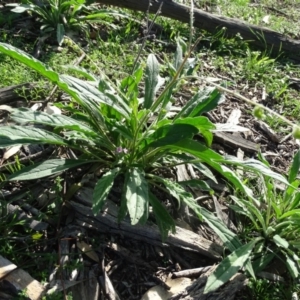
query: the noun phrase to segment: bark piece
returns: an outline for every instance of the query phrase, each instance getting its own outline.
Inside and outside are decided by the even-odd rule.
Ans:
[[[239,135],[235,135],[223,132],[215,132],[214,135],[214,140],[223,145],[223,146],[227,146],[231,148],[236,149],[240,148],[244,151],[249,153],[255,153],[259,151],[259,145],[251,141],[247,140],[243,138]]]
[[[169,300],[194,300],[198,299],[205,300],[232,300],[237,299],[236,296],[239,291],[247,284],[247,277],[243,274],[239,273],[233,276],[229,282],[215,291],[207,294],[203,294],[205,286],[207,279],[211,273],[215,270],[216,266],[206,271],[201,274],[199,278],[195,281],[183,291],[169,298]]]
[[[25,98],[18,93],[17,94],[17,90],[19,90],[23,89],[26,91],[28,91],[34,88],[36,84],[32,83],[23,83],[25,84],[21,84],[7,87],[0,89],[0,105],[5,104],[9,105],[12,102],[21,101],[25,101]]]
[[[25,271],[21,269],[18,269],[18,267],[4,257],[0,255],[0,288],[2,292],[7,293],[4,289],[4,285],[10,288],[10,291],[19,292],[26,291],[27,296],[32,300],[36,300],[41,299],[44,292],[44,288],[39,282],[34,279]]]
[[[108,232],[122,235],[128,238],[131,238],[149,243],[153,245],[162,246],[171,246],[186,250],[188,251],[197,252],[216,260],[221,260],[223,248],[219,245],[208,240],[191,231],[176,227],[176,233],[168,236],[167,240],[163,243],[161,237],[158,227],[155,225],[151,225],[148,223],[145,225],[138,225],[132,226],[129,220],[125,220],[118,224],[117,217],[118,211],[116,206],[109,202],[105,210],[96,216],[94,216],[90,207],[80,204],[72,200],[69,204],[75,212],[76,220],[78,224],[86,228],[90,228],[100,232]]]
[[[198,9],[194,9],[194,26],[205,30],[209,32],[214,33],[225,27],[226,29],[226,35],[230,37],[240,34],[244,40],[249,40],[253,45],[264,49],[266,45],[276,56],[280,51],[284,51],[291,58],[298,61],[300,60],[300,41],[292,39],[284,35],[269,29],[246,23],[239,20],[211,14]],[[186,23],[190,23],[190,7],[168,0],[160,0],[154,1],[148,0],[96,0],[100,3],[122,7],[134,10],[146,12],[148,8],[151,13],[156,13],[158,10],[161,2],[163,2],[161,10],[161,15],[167,17]],[[151,4],[149,8],[149,1]]]

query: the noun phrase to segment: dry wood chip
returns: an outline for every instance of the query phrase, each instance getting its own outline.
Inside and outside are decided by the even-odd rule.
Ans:
[[[77,241],[76,244],[79,249],[87,256],[94,261],[98,263],[100,262],[98,256],[91,246],[86,243],[83,241]]]

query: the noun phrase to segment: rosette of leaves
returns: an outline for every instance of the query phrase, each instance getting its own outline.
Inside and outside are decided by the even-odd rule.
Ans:
[[[235,238],[236,244],[228,248],[233,252],[224,259],[208,279],[205,292],[211,292],[227,281],[245,265],[247,270],[254,278],[256,274],[268,268],[273,272],[279,272],[285,276],[288,282],[296,282],[300,277],[300,194],[299,189],[300,181],[298,177],[300,165],[300,151],[298,151],[294,158],[289,171],[284,191],[277,186],[278,180],[282,181],[276,173],[266,175],[258,174],[259,179],[258,183],[260,188],[257,191],[257,200],[246,198],[239,194],[231,197],[234,203],[231,207],[237,214],[241,215],[245,218],[244,222],[248,232],[252,233],[246,237],[246,243],[244,244],[239,240]],[[269,168],[269,163],[260,155],[262,162]],[[272,270],[273,263],[281,268]]]
[[[197,168],[215,180],[211,172],[201,164],[206,163],[237,184],[242,190],[245,188],[232,171],[223,168],[217,161],[223,158],[209,148],[212,141],[211,129],[215,127],[207,118],[201,115],[217,106],[224,98],[215,88],[209,88],[198,91],[173,118],[169,118],[173,90],[178,88],[181,78],[190,71],[193,61],[184,58],[181,43],[178,42],[174,63],[170,67],[177,71],[166,81],[160,77],[158,61],[153,54],[148,56],[145,70],[138,68],[132,76],[128,76],[116,87],[108,80],[96,77],[82,69],[75,69],[80,75],[86,77],[87,81],[66,75],[61,75],[49,69],[42,63],[24,52],[6,44],[0,43],[0,51],[22,62],[54,83],[74,100],[81,109],[74,110],[70,116],[60,115],[49,115],[43,112],[22,108],[10,108],[10,118],[20,125],[2,126],[0,134],[0,148],[23,144],[49,144],[72,148],[81,154],[77,160],[65,159],[52,159],[26,167],[10,175],[6,180],[29,180],[52,175],[83,164],[93,164],[104,172],[95,187],[93,199],[93,210],[96,215],[103,206],[116,178],[121,175],[124,177],[124,189],[120,215],[120,220],[128,210],[132,224],[147,221],[150,204],[157,218],[157,222],[164,237],[175,228],[173,220],[164,207],[151,191],[151,187],[160,188],[180,201],[188,202],[191,207],[196,205],[191,195],[179,184],[159,176],[159,169],[187,163],[194,162]],[[139,84],[144,77],[144,97],[139,98]],[[32,124],[46,125],[48,129],[34,128]],[[194,135],[202,135],[204,142],[194,140]],[[158,95],[158,89],[162,90]]]
[[[15,6],[12,10],[12,12],[19,13],[29,12],[34,16],[36,16],[41,25],[40,29],[43,36],[50,35],[55,32],[58,44],[61,45],[65,37],[71,29],[88,33],[88,22],[100,22],[110,26],[114,26],[109,18],[113,16],[125,17],[126,15],[116,11],[104,9],[98,9],[94,6],[88,4],[86,0],[60,0],[38,1],[34,1],[28,0],[26,4],[9,4],[9,6]]]
[[[236,161],[224,158],[211,149],[213,124],[202,114],[211,110],[225,99],[215,88],[207,88],[197,91],[178,113],[170,117],[174,92],[179,89],[184,78],[191,73],[196,61],[184,55],[184,42],[178,41],[173,63],[169,65],[170,75],[166,80],[160,77],[158,61],[152,53],[148,57],[145,69],[139,67],[133,75],[127,76],[117,87],[104,77],[97,78],[83,69],[72,68],[89,81],[66,75],[61,75],[48,68],[42,63],[24,52],[4,43],[0,43],[0,52],[9,56],[23,63],[49,80],[70,96],[76,104],[76,109],[71,110],[69,115],[49,115],[43,112],[22,108],[4,108],[10,111],[10,118],[21,125],[1,126],[0,135],[0,148],[17,145],[36,144],[48,144],[72,148],[79,154],[77,159],[51,159],[28,166],[7,176],[6,180],[30,180],[53,175],[84,164],[91,165],[94,170],[100,170],[102,175],[96,184],[93,195],[93,211],[96,215],[102,208],[117,178],[123,178],[123,190],[119,214],[120,221],[128,212],[132,224],[143,223],[147,220],[150,205],[155,216],[163,238],[167,237],[168,232],[175,230],[175,223],[164,206],[154,194],[152,189],[159,189],[191,207],[200,219],[205,220],[217,233],[231,252],[242,246],[236,236],[214,215],[198,205],[191,194],[184,189],[184,183],[179,184],[161,175],[159,170],[172,167],[176,165],[190,163],[206,176],[216,181],[210,169],[214,170],[231,183],[233,187],[253,199],[252,193],[232,169],[225,165]],[[237,164],[267,175],[275,174],[262,163],[254,160],[250,163],[241,162]],[[144,96],[140,97],[139,86],[144,77]],[[45,128],[33,127],[32,124],[44,124]],[[202,136],[202,139],[194,139],[195,135]],[[286,180],[278,175],[277,180]],[[202,188],[204,182],[199,182]]]

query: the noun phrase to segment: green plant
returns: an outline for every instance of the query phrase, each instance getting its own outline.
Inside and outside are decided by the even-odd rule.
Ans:
[[[132,224],[146,222],[151,204],[164,239],[170,230],[174,232],[175,224],[168,212],[152,192],[153,187],[160,189],[176,198],[179,202],[183,201],[197,212],[198,216],[207,220],[212,215],[197,205],[191,194],[187,193],[182,185],[160,176],[159,170],[180,164],[193,163],[199,170],[199,164],[206,163],[230,181],[235,187],[251,197],[251,192],[240,180],[234,172],[219,162],[227,163],[222,156],[208,148],[213,140],[211,130],[216,127],[201,114],[210,110],[223,101],[223,97],[215,88],[208,88],[197,92],[173,119],[168,117],[172,104],[172,94],[183,81],[184,75],[189,75],[195,62],[184,55],[186,46],[181,40],[177,45],[174,63],[169,65],[170,76],[166,81],[159,76],[159,65],[154,55],[149,55],[145,72],[145,82],[144,97],[139,99],[138,86],[143,76],[143,69],[138,67],[133,76],[128,76],[116,87],[104,77],[97,79],[82,69],[74,68],[81,76],[85,76],[89,82],[65,75],[61,75],[45,67],[42,63],[25,53],[7,44],[0,43],[0,51],[22,62],[56,84],[76,101],[81,109],[70,109],[72,116],[52,115],[23,108],[16,109],[3,107],[11,112],[11,118],[21,124],[21,126],[1,126],[1,148],[19,144],[52,144],[73,149],[79,154],[79,159],[53,159],[26,167],[8,176],[6,180],[29,180],[57,174],[68,169],[85,164],[93,164],[91,171],[100,170],[102,175],[95,187],[93,198],[93,210],[96,215],[103,206],[116,178],[122,178],[124,191],[122,197],[119,219],[123,218],[128,210]],[[33,128],[27,123],[36,123],[53,127],[55,132],[44,129]],[[200,172],[216,181],[215,177],[206,167],[202,167]],[[271,171],[258,162],[252,164],[267,174]],[[196,134],[201,134],[205,142],[200,142],[193,139]],[[225,227],[212,216],[214,226]],[[165,86],[157,98],[157,90]]]
[[[249,236],[246,244],[240,248],[238,248],[225,259],[221,263],[209,278],[206,288],[207,292],[226,281],[238,270],[248,262],[249,267],[253,268],[254,273],[258,273],[268,267],[272,268],[272,263],[277,262],[280,264],[279,270],[273,270],[273,272],[279,272],[283,274],[289,272],[291,280],[299,279],[300,271],[300,245],[299,241],[300,235],[300,194],[299,187],[300,181],[297,177],[300,166],[300,150],[295,156],[288,175],[288,185],[284,192],[279,192],[276,183],[276,178],[269,176],[259,175],[260,179],[257,183],[257,202],[252,199],[246,199],[240,195],[231,197],[235,204],[230,206],[236,213],[244,216],[250,223],[252,230],[252,236],[256,237],[249,240]],[[268,166],[268,162],[261,156],[261,160]]]
[[[16,13],[21,13],[28,11],[37,16],[42,25],[40,27],[42,35],[45,36],[56,32],[57,41],[60,46],[64,40],[64,36],[71,30],[79,30],[88,33],[88,24],[94,22],[101,22],[107,24],[105,25],[114,26],[106,19],[110,16],[118,16],[124,17],[125,15],[117,11],[103,9],[99,10],[94,5],[86,5],[86,0],[51,0],[37,4],[35,1],[28,0],[28,4],[11,4],[11,6],[17,6],[12,11]]]

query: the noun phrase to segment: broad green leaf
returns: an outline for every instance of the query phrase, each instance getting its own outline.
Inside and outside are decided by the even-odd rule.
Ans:
[[[82,101],[86,100],[90,102],[91,100],[99,104],[101,103],[110,106],[124,116],[128,118],[131,110],[123,100],[119,97],[117,95],[109,94],[109,92],[104,93],[98,90],[94,85],[90,83],[74,77],[67,75],[61,75],[60,77],[62,81],[66,83],[71,90],[77,93],[80,97]]]
[[[121,113],[121,115],[123,111],[125,117],[129,117],[129,113],[127,109],[127,105],[122,101],[122,108],[116,103],[103,94],[98,91],[95,87],[90,84],[86,82],[70,76],[64,75],[60,76],[55,72],[50,69],[46,68],[45,65],[28,54],[10,45],[4,43],[0,43],[0,52],[6,54],[31,68],[31,69],[36,71],[51,81],[56,84],[64,91],[76,100],[89,114],[94,123],[99,129],[103,123],[103,118],[100,113],[99,108],[99,103],[106,103],[106,105],[110,105]]]
[[[291,167],[289,171],[288,182],[290,183],[294,182],[298,175],[300,166],[300,150],[299,150],[294,157],[293,160]]]
[[[275,242],[277,246],[287,249],[289,248],[289,244],[286,239],[283,238],[278,235],[274,235],[273,237],[273,241]]]
[[[197,132],[198,134],[198,129],[195,127],[191,125],[185,124],[171,124],[169,125],[165,125],[159,128],[151,135],[149,137],[146,142],[148,143],[148,147],[161,147],[167,145],[171,145],[176,143],[181,140],[189,138],[192,138]]]
[[[36,71],[53,82],[54,83],[60,82],[59,81],[59,75],[55,72],[50,69],[49,69],[41,62],[25,52],[15,47],[8,44],[2,43],[0,43],[0,52],[9,56],[26,65],[31,68],[31,69]]]
[[[113,123],[112,128],[111,130],[114,131],[118,132],[121,135],[126,139],[129,139],[127,140],[132,141],[134,138],[133,133],[131,132],[129,127],[123,122],[121,122],[117,121]]]
[[[60,24],[57,24],[56,32],[57,36],[57,39],[58,45],[61,45],[63,41],[65,33],[64,25],[62,23],[58,23]]]
[[[256,239],[243,246],[236,250],[224,259],[218,266],[212,274],[208,277],[206,285],[203,293],[206,294],[210,292],[214,291],[224,284],[244,266],[250,255],[254,246],[258,239]]]
[[[192,117],[182,118],[178,119],[174,121],[174,124],[186,124],[191,125],[197,128],[204,138],[208,146],[210,146],[212,142],[213,138],[213,135],[211,131],[209,130],[213,130],[215,128],[214,124],[209,121],[208,118],[200,116],[199,117],[195,117],[191,118]]]
[[[188,117],[192,117],[199,116],[206,112],[208,112],[215,108],[217,105],[225,101],[225,97],[216,89],[212,87],[208,87],[210,88],[203,89],[195,94],[185,105],[181,110],[175,117],[175,119],[183,118]]]
[[[51,115],[47,113],[39,111],[34,111],[28,108],[17,108],[11,110],[11,114],[10,117],[16,122],[20,124],[25,123],[36,123],[46,125],[53,127],[62,127],[85,133],[91,135],[97,135],[94,131],[83,123],[72,118],[64,115],[53,114]]]
[[[119,170],[119,168],[115,168],[111,170],[110,170],[101,177],[96,184],[96,185],[93,192],[93,203],[92,210],[95,215],[99,213],[104,205],[108,195],[113,185],[115,179],[118,174]]]
[[[145,74],[145,93],[143,107],[148,110],[151,106],[153,102],[155,97],[156,87],[158,83],[159,69],[159,65],[157,60],[154,54],[150,54],[147,59],[147,64]]]
[[[128,176],[126,184],[126,194],[127,206],[131,220],[131,224],[134,225],[138,223],[143,217],[148,216],[149,195],[148,194],[148,184],[146,180],[142,171],[137,168],[132,168],[127,171]]]
[[[161,233],[162,239],[163,242],[167,239],[169,231],[170,231],[175,234],[175,222],[166,209],[162,204],[156,197],[153,193],[149,193],[149,200],[152,206],[154,214],[156,218],[158,227],[159,227]]]
[[[0,133],[0,149],[3,148],[16,145],[41,144],[65,145],[70,144],[58,135],[38,128],[30,127],[19,126],[1,126]]]
[[[69,169],[85,164],[94,162],[89,160],[82,160],[62,159],[51,159],[44,162],[33,164],[35,165],[28,166],[10,175],[7,179],[8,181],[23,180],[31,180],[51,176]]]

